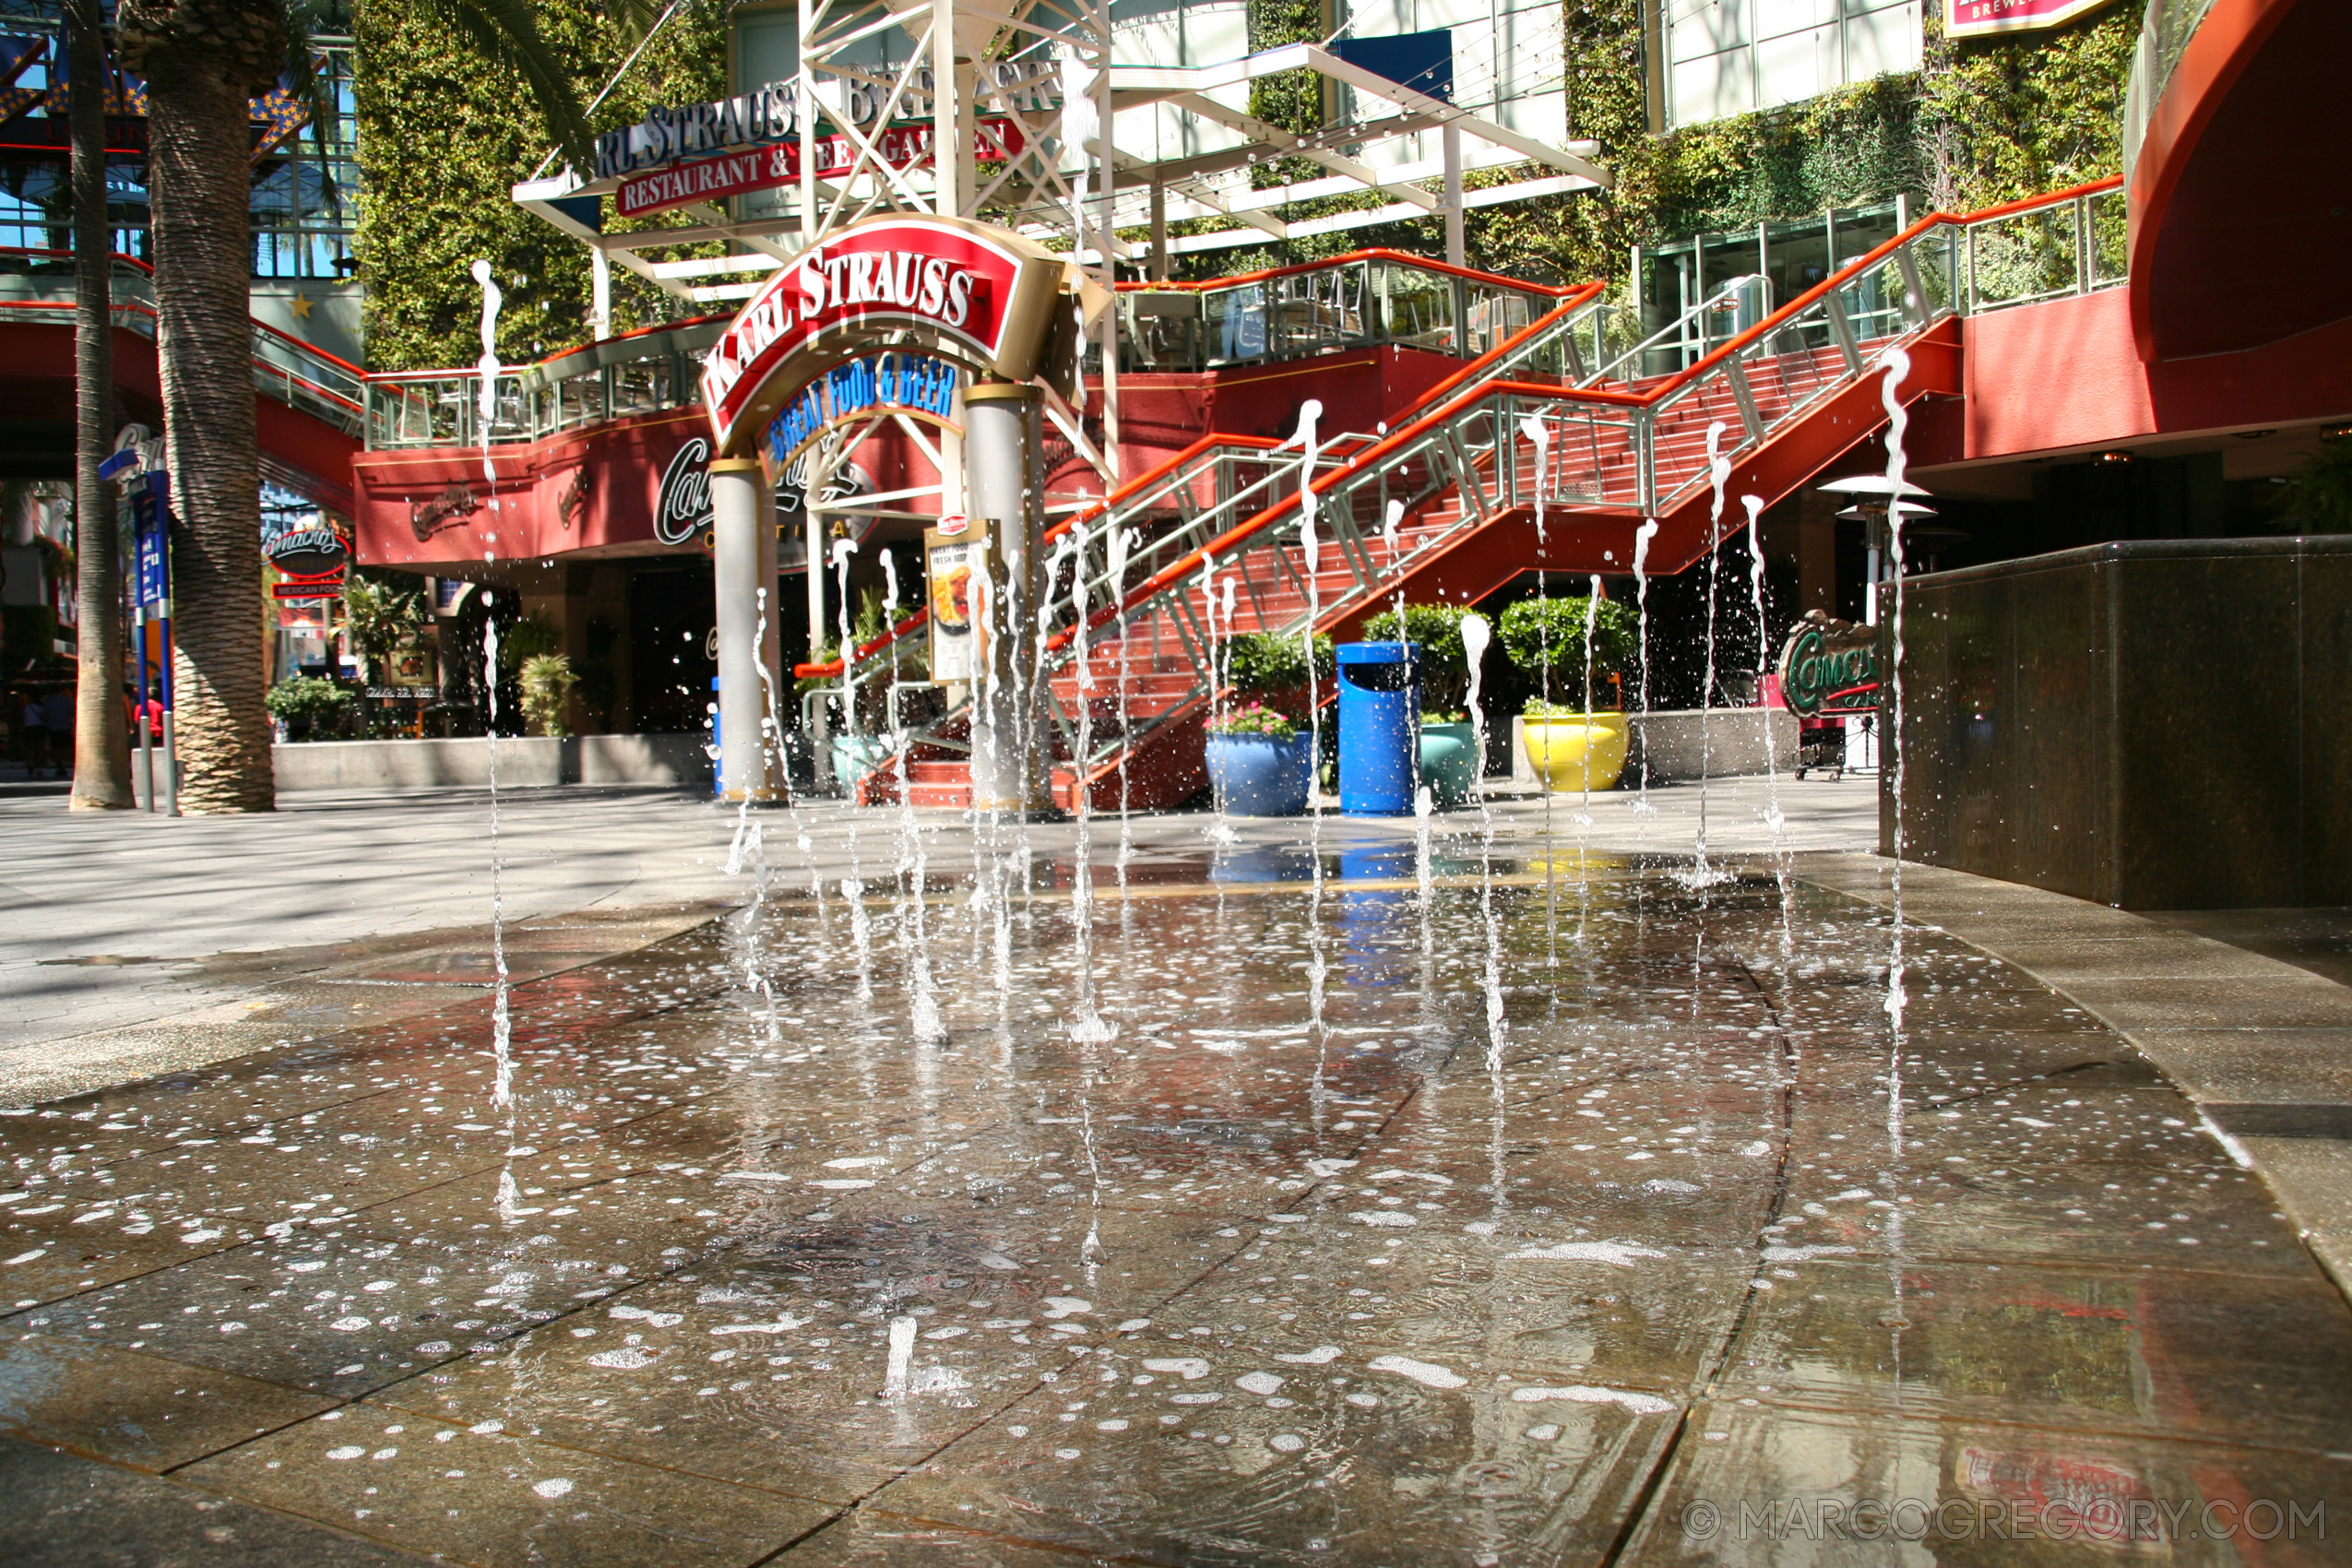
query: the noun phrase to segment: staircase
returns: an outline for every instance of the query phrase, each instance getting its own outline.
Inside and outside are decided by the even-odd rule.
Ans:
[[[1901,402],[1962,392],[1960,317],[1970,313],[2121,283],[2099,260],[2121,212],[2120,181],[2106,182],[1968,216],[1931,215],[1685,367],[1653,373],[1691,334],[1688,317],[1599,362],[1591,346],[1610,343],[1598,284],[1568,295],[1551,313],[1431,391],[1404,424],[1380,436],[1336,437],[1314,456],[1256,439],[1214,434],[1047,533],[1055,624],[1043,664],[1058,802],[1074,807],[1082,790],[1094,810],[1166,807],[1204,785],[1202,725],[1213,698],[1207,596],[1235,586],[1231,631],[1348,635],[1395,600],[1478,600],[1527,571],[1627,574],[1644,520],[1657,522],[1644,564],[1652,576],[1681,572],[1746,522],[1739,496],[1777,502],[1887,422],[1884,398],[1897,350],[1909,362],[1891,394]],[[961,710],[908,736],[897,749],[916,804],[968,803]],[[902,765],[894,761],[859,782],[861,801],[896,800]],[[891,641],[922,624],[920,614],[856,653],[849,677],[879,665]],[[2046,237],[2072,227],[2072,265],[2052,267]],[[1720,517],[1708,478],[1711,454],[1730,465]],[[1124,529],[1138,539],[1115,574],[1109,541]],[[1081,705],[1093,712],[1087,755],[1075,756]],[[1719,311],[1742,279],[1693,310]],[[838,662],[798,673],[841,675]],[[1313,492],[1311,533],[1301,484]]]

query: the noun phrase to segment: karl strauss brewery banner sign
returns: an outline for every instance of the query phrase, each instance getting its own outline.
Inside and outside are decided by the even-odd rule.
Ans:
[[[2110,4],[2113,0],[1947,0],[1945,32],[1949,38],[1989,36],[2010,31],[2057,28]]]
[[[701,386],[718,456],[748,456],[768,422],[792,395],[832,366],[888,340],[921,348],[980,372],[1020,382],[1038,373],[1057,303],[1070,280],[1067,260],[1005,232],[963,219],[884,218],[844,228],[773,276],[746,304],[705,358]]]

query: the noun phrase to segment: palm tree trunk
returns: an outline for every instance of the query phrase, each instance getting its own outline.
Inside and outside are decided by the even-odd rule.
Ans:
[[[78,671],[72,810],[126,809],[135,805],[123,705],[117,694],[125,666],[121,565],[113,485],[99,479],[99,469],[112,447],[115,414],[111,349],[111,238],[104,179],[104,49],[100,0],[69,0],[71,171],[76,278],[76,529]]]
[[[251,360],[248,87],[208,50],[148,50],[149,174],[161,383],[175,519],[173,533],[176,742],[184,775],[179,803],[191,814],[274,810],[271,731],[266,709],[265,647],[255,610],[261,594],[259,477]]]

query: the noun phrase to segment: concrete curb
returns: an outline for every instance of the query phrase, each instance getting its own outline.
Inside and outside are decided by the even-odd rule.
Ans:
[[[274,747],[275,781],[279,791],[391,789],[414,790],[489,784],[492,743],[487,739],[415,739],[289,743]],[[711,766],[703,734],[501,738],[496,744],[496,764],[500,786],[526,787],[573,784],[651,784],[710,786]]]

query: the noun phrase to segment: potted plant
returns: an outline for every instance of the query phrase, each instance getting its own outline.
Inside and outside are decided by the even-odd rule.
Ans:
[[[1307,803],[1312,738],[1288,715],[1254,701],[1213,719],[1207,727],[1206,761],[1212,786],[1225,813],[1249,816],[1285,816],[1303,814]]]
[[[1394,609],[1371,617],[1363,626],[1366,641],[1418,643],[1421,651],[1418,673],[1420,690],[1419,774],[1438,805],[1460,804],[1470,798],[1481,769],[1475,729],[1465,711],[1469,672],[1460,622],[1471,611],[1468,605],[1408,604],[1400,614]]]
[[[353,697],[349,689],[324,678],[299,675],[281,682],[268,690],[264,702],[270,716],[285,728],[289,742],[318,741],[338,731],[352,710]]]
[[[1578,598],[1525,600],[1508,608],[1501,618],[1499,636],[1514,664],[1535,678],[1553,698],[1531,700],[1522,711],[1526,755],[1549,790],[1559,791],[1613,789],[1627,759],[1628,722],[1613,698],[1615,681],[1633,656],[1636,635],[1634,616],[1621,604],[1603,598]]]
[[[1303,726],[1308,697],[1308,655],[1299,636],[1263,631],[1237,634],[1223,646],[1224,678],[1235,693],[1274,707]],[[1316,696],[1328,701],[1335,689],[1336,658],[1332,637],[1319,635],[1314,640],[1314,668]]]

